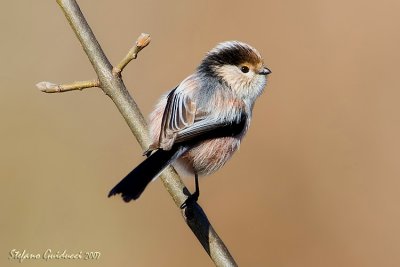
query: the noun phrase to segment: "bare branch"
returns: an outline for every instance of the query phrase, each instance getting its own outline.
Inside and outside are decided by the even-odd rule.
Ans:
[[[126,121],[132,132],[143,149],[146,150],[150,144],[150,140],[147,131],[147,124],[137,105],[128,92],[120,76],[121,75],[113,75],[112,66],[101,48],[92,31],[75,0],[57,0],[67,19],[80,42],[94,69],[97,74],[101,89],[111,98]],[[206,251],[214,262],[216,266],[237,266],[234,260],[220,238],[211,225],[204,212],[198,204],[195,203],[188,206],[184,211],[184,217],[186,222],[203,246]],[[163,172],[160,177],[164,185],[178,207],[185,201],[189,192],[175,171],[172,167],[168,167]],[[150,39],[145,37],[143,44],[137,43],[134,50],[132,54],[134,58],[140,50],[144,48],[148,43]],[[127,63],[122,63],[119,69],[122,70]]]
[[[128,53],[124,58],[117,66],[113,68],[113,71],[112,71],[114,75],[119,75],[126,66],[132,59],[136,59],[139,52],[149,44],[151,40],[149,34],[143,33],[142,33],[138,38],[134,46],[130,49]]]
[[[56,84],[49,82],[45,81],[37,83],[36,87],[43,92],[48,93],[58,93],[76,90],[81,90],[89,88],[98,87],[100,86],[100,82],[97,80],[91,80],[89,81],[80,81],[74,82],[70,84]]]

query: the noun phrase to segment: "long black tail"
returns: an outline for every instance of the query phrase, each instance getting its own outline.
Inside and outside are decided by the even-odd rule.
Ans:
[[[108,197],[118,194],[120,194],[124,201],[127,202],[138,199],[142,193],[145,189],[147,185],[171,163],[185,152],[187,148],[183,146],[173,146],[170,151],[165,151],[161,149],[158,150],[152,154],[134,169],[113,188],[109,193]]]

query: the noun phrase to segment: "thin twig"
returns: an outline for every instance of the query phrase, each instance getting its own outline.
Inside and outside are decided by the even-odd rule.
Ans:
[[[147,149],[150,144],[149,137],[147,131],[147,125],[137,105],[128,92],[119,74],[113,76],[112,67],[95,37],[75,0],[57,0],[72,28],[80,42],[98,76],[101,89],[111,98],[126,121],[142,148]],[[224,244],[209,222],[204,212],[198,204],[194,203],[193,205],[189,205],[184,211],[184,217],[186,222],[203,246],[211,258],[214,262],[216,266],[238,266]],[[172,167],[169,167],[160,175],[164,185],[178,207],[185,201],[189,193],[182,181]]]
[[[150,35],[145,33],[142,33],[138,38],[134,46],[130,49],[128,53],[118,65],[114,67],[112,71],[114,75],[120,75],[120,74],[130,61],[137,58],[138,53],[150,43],[151,39],[150,40]]]
[[[97,80],[83,81],[79,81],[68,84],[56,84],[49,82],[45,81],[37,83],[36,87],[43,92],[48,93],[58,93],[76,90],[81,90],[89,88],[98,87],[100,86],[100,82],[96,79]]]

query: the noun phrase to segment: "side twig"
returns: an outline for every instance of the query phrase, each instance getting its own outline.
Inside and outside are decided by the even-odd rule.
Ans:
[[[114,67],[112,71],[114,75],[119,75],[122,71],[132,59],[136,59],[139,52],[149,44],[151,39],[150,40],[150,35],[145,33],[142,33],[138,38],[134,46],[130,49],[128,53],[119,64],[115,67]]]
[[[149,137],[147,133],[147,125],[144,118],[137,105],[127,90],[121,78],[120,74],[123,69],[132,59],[136,58],[140,50],[147,46],[150,40],[149,35],[143,35],[139,37],[138,41],[128,54],[114,70],[99,44],[75,0],[57,0],[67,19],[72,29],[75,33],[90,61],[98,77],[98,83],[95,87],[100,87],[112,100],[126,121],[132,132],[143,149],[147,149],[150,144]],[[216,266],[237,266],[233,258],[230,254],[228,250],[211,225],[201,207],[196,202],[192,205],[189,205],[183,212],[184,217],[186,222],[203,246],[206,251],[214,262]],[[178,207],[185,201],[189,192],[175,171],[172,167],[168,167],[161,175],[160,177],[164,185]],[[42,84],[38,86],[47,90],[54,90],[57,85]]]
[[[89,81],[80,81],[74,82],[70,84],[56,84],[49,82],[45,81],[37,83],[36,87],[43,92],[48,93],[57,93],[70,91],[77,90],[81,90],[89,88],[98,87],[100,86],[100,82],[97,80],[93,80]]]

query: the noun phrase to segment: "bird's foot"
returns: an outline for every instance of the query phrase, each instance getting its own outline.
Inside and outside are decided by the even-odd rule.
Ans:
[[[182,209],[184,209],[189,206],[192,205],[197,202],[197,201],[199,197],[199,192],[197,191],[195,192],[189,196],[188,197],[185,201],[180,207]]]

